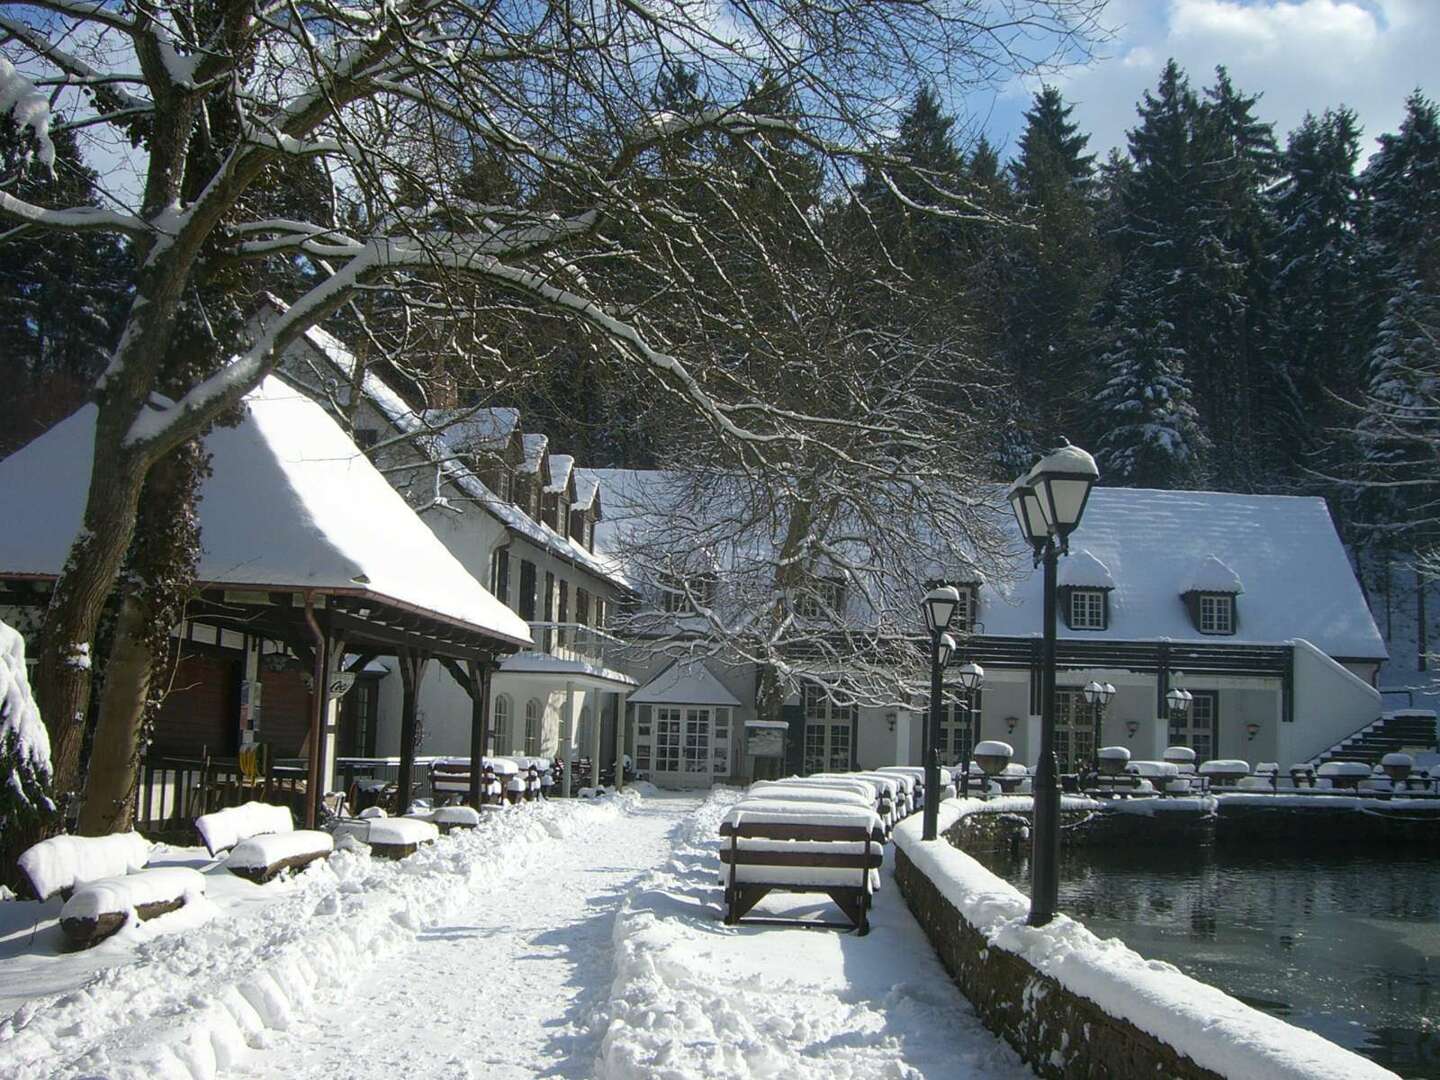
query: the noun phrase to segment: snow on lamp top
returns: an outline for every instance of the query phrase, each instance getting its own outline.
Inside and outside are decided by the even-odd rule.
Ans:
[[[1198,592],[1227,593],[1237,595],[1244,593],[1243,583],[1237,573],[1229,566],[1217,557],[1211,554],[1202,559],[1193,572],[1189,581],[1181,591],[1185,593]]]
[[[1072,553],[1070,557],[1061,563],[1058,575],[1058,582],[1060,586],[1093,588],[1100,589],[1115,589],[1115,582],[1107,566],[1100,560],[1087,550],[1081,549]]]
[[[1049,472],[1071,473],[1089,476],[1093,479],[1098,479],[1099,473],[1094,457],[1082,448],[1071,445],[1066,445],[1052,451],[1033,466],[1025,480],[1031,483],[1038,474]]]

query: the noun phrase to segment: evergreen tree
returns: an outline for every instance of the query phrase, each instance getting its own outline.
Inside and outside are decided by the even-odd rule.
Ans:
[[[1020,443],[1031,451],[1054,444],[1061,435],[1079,436],[1090,422],[1083,411],[1097,377],[1090,366],[1089,318],[1106,278],[1102,253],[1097,240],[1095,211],[1090,195],[1095,185],[1093,156],[1083,153],[1088,139],[1069,118],[1073,110],[1055,89],[1048,86],[1036,96],[1020,141],[1020,154],[1010,169],[1025,228],[1007,235],[1006,288],[1002,296],[1001,363],[1019,413],[1027,420]],[[1007,433],[1006,446],[1017,437]]]
[[[1308,113],[1298,128],[1290,134],[1282,164],[1283,177],[1269,195],[1276,228],[1270,248],[1274,296],[1274,331],[1269,342],[1276,379],[1261,403],[1272,424],[1276,445],[1290,472],[1298,473],[1323,434],[1340,423],[1339,400],[1353,400],[1358,390],[1359,354],[1368,345],[1362,328],[1369,322],[1360,238],[1364,201],[1356,166],[1359,154],[1360,129],[1353,111],[1342,107],[1317,117]]]
[[[1112,348],[1100,358],[1108,377],[1096,398],[1100,435],[1096,455],[1105,482],[1126,486],[1177,488],[1191,483],[1206,446],[1184,372],[1185,352],[1174,344],[1174,325],[1155,317],[1156,302],[1134,286],[1121,297],[1117,321],[1121,329]]]

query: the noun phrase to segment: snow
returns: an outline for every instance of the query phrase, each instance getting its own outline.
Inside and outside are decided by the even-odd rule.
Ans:
[[[288,832],[254,836],[240,841],[232,849],[224,864],[228,870],[253,870],[272,866],[286,859],[315,855],[328,855],[335,849],[331,834],[318,830],[300,830]]]
[[[11,776],[4,779],[12,789],[28,800],[18,771],[23,765],[36,777],[49,777],[51,773],[50,744],[46,727],[42,721],[30,687],[25,659],[25,642],[20,633],[0,620],[0,750],[13,759]],[[5,823],[0,818],[0,829]]]
[[[1132,775],[1153,778],[1173,778],[1179,775],[1179,768],[1177,764],[1172,762],[1147,760],[1131,760],[1125,770]]]
[[[528,625],[476,581],[320,406],[273,376],[245,397],[243,418],[235,428],[216,427],[206,439],[214,473],[202,485],[199,511],[204,549],[196,575],[200,582],[267,588],[334,590],[372,596],[486,631],[509,642],[531,645]],[[89,404],[0,464],[0,504],[10,507],[10,527],[0,531],[0,571],[55,576],[80,525],[92,454],[96,408]]]
[[[438,808],[430,816],[430,820],[437,825],[453,825],[473,827],[478,827],[481,820],[481,814],[473,807],[463,806],[452,806]]]
[[[1044,473],[1074,473],[1098,478],[1099,472],[1094,457],[1080,447],[1065,445],[1050,452],[1033,466],[1026,478],[1032,478]]]
[[[724,926],[720,920],[722,896],[715,880],[719,845],[718,828],[738,794],[718,789],[674,831],[670,855],[630,890],[613,925],[614,965],[599,1060],[587,1076],[610,1080],[652,1077],[667,1080],[858,1080],[961,1076],[976,1080],[1019,1080],[1032,1074],[1003,1041],[983,1029],[970,1006],[953,985],[895,889],[884,888],[871,912],[868,936],[771,926]],[[792,916],[834,913],[822,896],[771,894],[755,913]]]
[[[747,797],[729,804],[723,821],[732,826],[743,824],[828,825],[865,828],[883,832],[883,825],[878,815],[869,807],[836,803],[818,803],[812,806],[760,797]]]
[[[852,789],[833,787],[809,786],[792,786],[781,783],[753,784],[746,794],[762,800],[789,802],[807,802],[823,804],[847,804],[869,809],[873,807],[874,799]]]
[[[1387,766],[1392,767],[1405,766],[1414,768],[1414,760],[1413,756],[1407,753],[1399,752],[1391,752],[1382,756],[1380,764],[1383,767]]]
[[[1251,770],[1248,762],[1240,759],[1211,759],[1199,765],[1199,772],[1201,776],[1220,774],[1249,774]],[[1368,766],[1364,770],[1367,776],[1369,772]]]
[[[147,864],[153,845],[137,833],[130,832],[98,837],[62,835],[49,838],[27,849],[17,861],[43,901],[60,892],[85,883],[138,871]]]
[[[1240,594],[1244,592],[1243,584],[1238,574],[1218,557],[1212,554],[1207,556],[1196,566],[1182,592],[1206,592]]]
[[[1129,762],[1131,755],[1129,749],[1122,746],[1108,746],[1100,748],[1098,752],[1098,758],[1105,760],[1116,760]]]
[[[1013,746],[1002,741],[994,740],[983,740],[976,744],[973,750],[973,755],[1002,757],[1009,758],[1014,756]]]
[[[573,456],[560,454],[550,454],[551,484],[544,490],[551,494],[565,494],[573,474],[574,460]]]
[[[788,731],[790,725],[784,721],[772,721],[753,719],[748,719],[744,721],[743,726],[747,728],[755,728],[759,729]]]
[[[1028,898],[950,844],[921,841],[921,823],[911,819],[897,827],[894,841],[993,947],[1015,953],[1071,991],[1092,1000],[1111,1015],[1126,1019],[1207,1069],[1226,1077],[1264,1077],[1268,1080],[1394,1080],[1393,1073],[1314,1034],[1264,1014],[1160,961],[1148,961],[1116,939],[1102,940],[1063,913],[1045,927],[1027,927]],[[951,800],[940,807],[941,834],[963,815],[984,805]]]
[[[522,438],[524,457],[523,461],[518,470],[523,473],[541,473],[542,467],[546,464],[549,439],[547,435],[536,433],[525,433]]]
[[[1106,565],[1087,550],[1079,549],[1071,552],[1069,557],[1061,560],[1057,574],[1057,584],[1061,586],[1081,587],[1097,589],[1113,589],[1116,585],[1114,579]]]
[[[1332,761],[1320,765],[1316,772],[1319,778],[1352,777],[1367,777],[1371,775],[1371,769],[1369,765],[1359,762]]]
[[[256,802],[251,802],[200,816],[195,822],[197,831],[208,850],[213,854],[232,848],[240,841],[262,834],[291,832],[294,827],[292,815],[288,807]]]
[[[1195,750],[1191,747],[1173,746],[1165,749],[1162,754],[1162,759],[1179,764],[1193,764],[1196,758]]]
[[[0,55],[0,116],[8,112],[17,126],[31,130],[39,145],[38,159],[48,168],[53,169],[55,158],[55,150],[50,133],[51,112],[48,98],[5,57]]]
[[[369,843],[387,845],[418,845],[432,842],[438,838],[439,834],[438,828],[431,822],[411,817],[374,819],[369,822],[367,839]]]
[[[116,877],[109,877],[88,883],[77,890],[61,911],[60,919],[95,919],[107,913],[130,913],[132,922],[134,910],[140,906],[182,899],[187,906],[205,895],[206,878],[197,871],[186,867],[162,867]]]
[[[547,803],[490,814],[484,830],[458,830],[397,863],[373,858],[366,849],[339,852],[287,879],[260,886],[231,874],[199,848],[158,849],[152,861],[199,871],[209,900],[131,927],[93,949],[69,953],[56,923],[60,903],[0,903],[0,1070],[7,1080],[64,1080],[100,1076],[117,1080],[214,1078],[217,1073],[332,1079],[342,1075],[485,1076],[505,1080],[544,1073],[565,1008],[581,994],[603,995],[608,975],[610,921],[596,919],[596,903],[643,868],[605,877],[610,865],[635,849],[644,869],[663,858],[662,830],[616,828],[636,818],[634,795],[592,802]],[[588,1076],[594,1053],[582,1042],[572,1076]],[[461,1045],[477,1064],[470,1075],[455,1063]],[[580,984],[571,984],[578,962],[587,964]]]

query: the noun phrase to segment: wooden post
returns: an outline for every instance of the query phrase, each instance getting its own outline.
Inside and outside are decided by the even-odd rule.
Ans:
[[[494,665],[492,660],[472,660],[467,661],[471,702],[470,784],[469,797],[471,806],[478,810],[482,804],[482,780],[484,752],[488,739],[491,678]]]
[[[596,789],[600,787],[603,718],[603,714],[600,704],[603,699],[601,695],[597,694],[596,706],[592,712],[592,724],[590,753],[591,759],[591,773],[590,786]]]
[[[626,711],[625,694],[617,692],[614,696],[616,707],[615,746],[615,765],[616,787],[617,791],[624,789],[623,769],[625,746],[625,731],[626,727],[625,718]]]
[[[564,720],[562,725],[561,758],[564,763],[561,796],[566,799],[572,795],[573,781],[572,775],[576,759],[574,752],[576,740],[575,690],[573,681],[567,681]]]
[[[403,816],[409,809],[412,789],[417,725],[418,698],[429,654],[419,650],[406,648],[400,650],[397,656],[401,672],[403,693],[402,700],[400,763],[398,774],[396,810],[397,816]]]

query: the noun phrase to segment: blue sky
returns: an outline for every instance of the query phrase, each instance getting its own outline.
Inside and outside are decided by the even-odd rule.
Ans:
[[[1166,59],[1172,56],[1186,69],[1196,90],[1212,82],[1215,65],[1226,64],[1236,85],[1247,93],[1264,93],[1257,110],[1262,120],[1273,122],[1280,142],[1306,113],[1346,103],[1356,111],[1364,128],[1367,155],[1379,133],[1394,130],[1403,114],[1403,99],[1418,85],[1433,97],[1440,96],[1440,0],[1110,0],[1102,20],[1115,34],[1099,48],[1100,57],[1090,65],[1047,76],[1077,108],[1072,118],[1092,136],[1090,148],[1103,156],[1111,146],[1125,147],[1125,131],[1136,122],[1135,106],[1145,89],[1154,87]],[[973,128],[982,128],[1008,157],[1023,123],[1022,115],[1041,79],[1018,79],[996,92],[971,96],[961,109]]]

